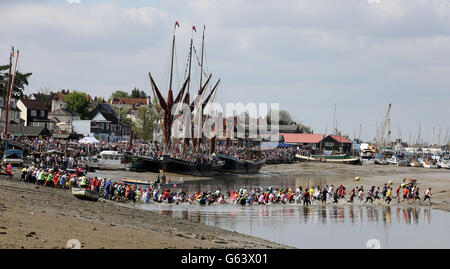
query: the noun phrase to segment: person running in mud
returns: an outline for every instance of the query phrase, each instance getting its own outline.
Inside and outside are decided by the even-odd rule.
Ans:
[[[354,198],[356,195],[356,191],[354,187],[350,192],[349,196],[349,200],[346,202],[353,203]]]
[[[358,197],[360,204],[363,200],[363,193],[364,189],[363,191],[363,186],[361,186],[358,191]]]
[[[410,191],[408,187],[406,187],[405,189],[404,187],[403,194],[403,200],[401,201],[404,201],[408,199],[409,199],[409,197]]]
[[[9,180],[10,179],[13,177],[12,170],[11,171],[12,167],[12,165],[10,162],[6,167],[6,176]]]
[[[372,186],[372,188],[368,190],[367,196],[366,199],[365,203],[366,205],[369,200],[370,200],[371,204],[373,204],[373,194],[374,196],[373,192],[375,188],[375,186]]]
[[[392,190],[389,186],[386,192],[385,201],[388,203],[386,204],[390,204],[390,203],[392,199],[391,198],[391,194]]]
[[[420,188],[416,187],[414,193],[414,201],[415,203],[417,199],[419,202],[421,201],[420,196],[419,189]]]
[[[382,198],[384,199],[386,195],[386,193],[388,189],[387,184],[384,184],[382,194]],[[378,189],[379,191],[379,186]]]
[[[376,192],[375,190],[374,200],[380,200],[379,193],[380,189],[378,186]],[[384,199],[385,195],[385,193],[383,196]],[[387,187],[386,190],[387,192]]]
[[[306,191],[305,191],[302,198],[303,198],[303,205],[306,205],[307,206],[311,204],[310,197],[310,192]]]
[[[400,184],[396,190],[396,193],[397,203],[400,203],[400,197],[401,199],[400,194],[401,186]]]
[[[338,192],[339,194],[339,189],[336,189],[333,194],[333,203],[338,203],[339,201],[338,202],[339,197]]]
[[[326,204],[328,192],[327,188],[323,188],[321,192],[321,202],[322,204]]]
[[[428,199],[431,205],[431,198],[432,194],[431,192],[431,188],[429,188],[429,189],[425,191],[425,196],[423,200],[424,203],[427,199]]]

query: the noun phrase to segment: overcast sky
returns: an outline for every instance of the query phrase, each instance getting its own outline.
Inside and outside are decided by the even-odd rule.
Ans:
[[[338,129],[351,136],[358,136],[361,123],[363,138],[374,138],[377,124],[383,120],[388,104],[392,102],[391,119],[392,137],[399,137],[399,129],[404,140],[415,139],[421,122],[422,136],[431,141],[435,128],[435,143],[440,132],[442,141],[450,125],[450,0],[286,0],[280,1],[248,0],[176,0],[158,1],[128,0],[124,1],[80,0],[15,1],[0,0],[0,62],[7,64],[11,45],[20,50],[20,71],[33,73],[27,93],[36,91],[68,89],[85,91],[91,95],[109,97],[113,90],[130,90],[135,86],[151,94],[148,72],[152,72],[161,90],[167,92],[170,62],[170,49],[174,22],[179,21],[181,27],[177,29],[175,89],[179,87],[184,77],[192,26],[197,26],[193,44],[200,55],[202,27],[206,25],[205,52],[208,73],[213,73],[213,80],[222,79],[216,102],[279,102],[281,108],[290,111],[296,121],[312,127],[315,133],[331,132],[335,103]],[[192,93],[198,89],[199,69],[194,63]]]

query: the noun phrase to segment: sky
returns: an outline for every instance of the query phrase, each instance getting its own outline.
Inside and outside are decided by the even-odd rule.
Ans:
[[[179,89],[185,76],[190,40],[193,36],[195,52],[193,59],[191,93],[196,92],[199,86],[200,69],[198,63],[201,53],[202,28],[205,24],[205,74],[213,73],[212,82],[222,80],[215,101],[221,103],[231,102],[280,103],[280,108],[289,111],[296,121],[311,127],[315,133],[332,132],[335,104],[337,128],[352,137],[358,137],[360,132],[363,139],[370,140],[376,136],[376,128],[384,119],[388,105],[392,102],[391,117],[392,137],[414,142],[417,138],[420,123],[422,137],[429,142],[443,141],[450,127],[450,0],[172,0],[160,1],[129,0],[125,1],[81,0],[1,0],[0,5],[0,62],[7,65],[11,45],[20,50],[19,71],[33,73],[26,93],[67,89],[84,91],[91,95],[109,97],[114,90],[131,91],[135,86],[152,96],[148,73],[152,73],[158,86],[163,92],[167,92],[169,82],[171,47],[174,24],[177,20],[181,26],[176,31],[174,90]],[[191,32],[194,24],[198,32]]]

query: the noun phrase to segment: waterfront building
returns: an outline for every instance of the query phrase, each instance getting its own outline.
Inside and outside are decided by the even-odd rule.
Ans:
[[[91,113],[90,119],[86,120],[73,120],[72,124],[73,126],[73,131],[78,134],[81,134],[85,136],[93,136],[99,140],[108,141],[120,141],[124,139],[128,139],[130,134],[130,126],[127,125],[120,121],[119,117],[112,108],[109,104],[99,103],[94,109]]]
[[[30,126],[48,127],[48,123],[50,122],[48,118],[49,108],[44,102],[37,100],[32,100],[23,98],[25,99],[20,99],[17,103],[17,107],[21,112],[19,117],[23,120],[24,126]]]

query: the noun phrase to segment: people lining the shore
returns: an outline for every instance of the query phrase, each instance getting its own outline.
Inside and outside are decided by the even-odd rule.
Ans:
[[[262,188],[231,190],[226,192],[221,189],[210,192],[202,192],[188,193],[180,189],[160,189],[156,179],[154,185],[145,187],[125,183],[97,177],[87,177],[80,168],[69,170],[57,169],[35,166],[21,169],[20,179],[21,181],[47,187],[69,189],[74,187],[85,188],[98,193],[105,199],[113,200],[119,202],[145,203],[194,204],[202,205],[223,204],[254,205],[287,204],[294,204],[306,206],[315,205],[340,204],[358,204],[365,205],[369,202],[372,204],[391,205],[393,187],[384,185],[383,190],[383,200],[379,196],[379,187],[371,186],[365,194],[363,186],[353,187],[347,196],[346,187],[342,184],[335,189],[333,185],[317,186],[299,186],[295,188],[280,188],[270,187],[266,189]],[[410,204],[415,203],[424,203],[427,199],[431,205],[431,187],[424,192],[424,200],[419,199],[420,189],[414,184],[401,184],[397,189],[397,204],[406,202]]]
[[[396,198],[398,204],[405,201],[409,203],[424,202],[428,200],[431,204],[431,187],[424,192],[424,199],[421,201],[419,188],[414,184],[402,184],[398,186],[393,197],[391,187],[384,183],[381,200],[379,196],[381,187],[371,186],[365,193],[364,186],[353,187],[347,196],[345,185],[341,185],[335,189],[334,185],[316,186],[299,186],[295,189],[262,188],[233,190],[226,192],[222,191],[187,193],[179,189],[169,190],[159,190],[158,184],[145,188],[101,178],[89,177],[82,172],[84,168],[83,162],[88,158],[92,158],[95,154],[104,150],[116,150],[120,152],[129,150],[127,143],[115,142],[108,143],[104,142],[89,145],[70,143],[64,140],[48,139],[30,139],[25,137],[18,140],[34,150],[35,154],[30,156],[30,166],[21,170],[20,180],[42,186],[69,189],[73,187],[85,188],[100,193],[103,198],[124,202],[150,202],[185,203],[205,205],[230,203],[245,205],[289,204],[318,205],[345,203],[357,204],[380,203],[390,204],[392,200]],[[216,151],[241,159],[253,160],[263,158],[279,161],[288,161],[295,155],[296,149],[290,148],[279,148],[263,150],[259,152],[233,146],[227,148],[223,146],[218,146]],[[156,143],[146,143],[142,141],[136,141],[132,146],[131,150],[132,154],[157,157],[161,155],[159,147]],[[187,146],[187,153],[180,155],[174,155],[174,157],[193,161],[195,148]],[[204,161],[211,161],[214,155],[208,155],[208,148],[204,145],[200,145],[200,154],[204,154]],[[9,162],[5,168],[7,179],[12,178],[12,166]],[[73,150],[77,154],[70,154]]]

